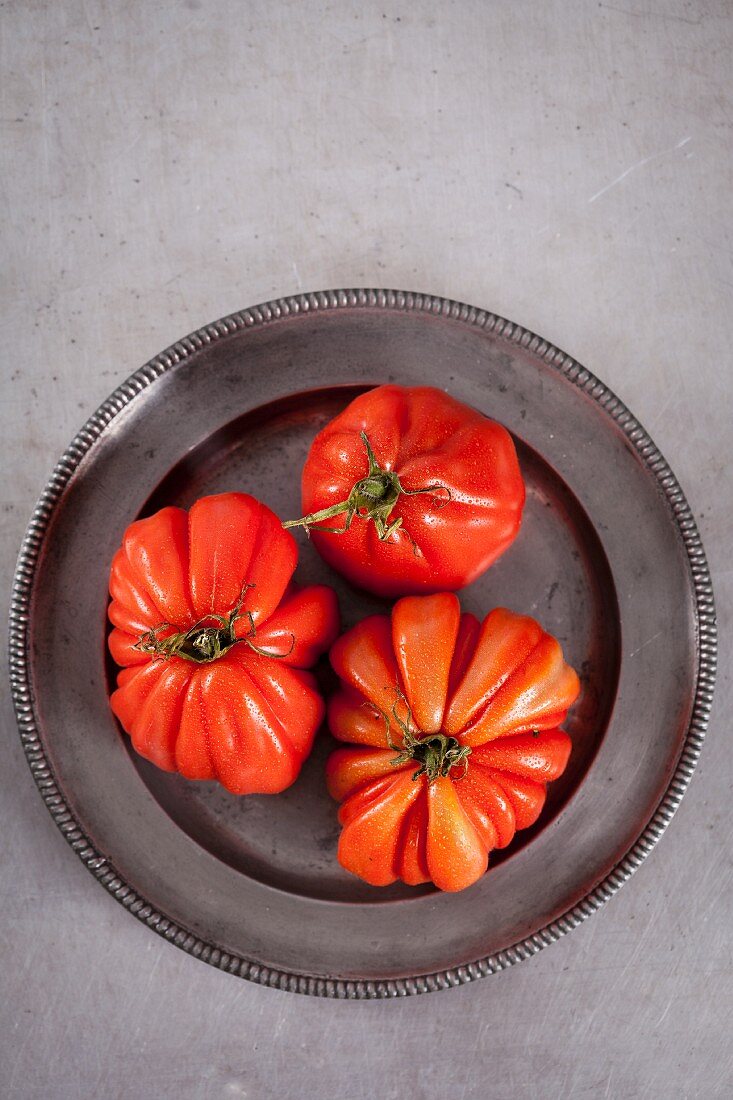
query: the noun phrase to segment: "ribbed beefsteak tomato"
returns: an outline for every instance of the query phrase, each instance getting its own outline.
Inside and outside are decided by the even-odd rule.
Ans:
[[[571,749],[570,737],[559,727],[579,692],[578,675],[564,662],[560,645],[532,619],[499,607],[480,622],[470,614],[462,614],[456,595],[445,593],[398,600],[390,616],[371,616],[343,635],[331,650],[331,663],[343,683],[329,703],[329,724],[334,737],[352,745],[335,750],[326,766],[330,794],[341,803],[338,857],[344,867],[376,887],[400,879],[411,885],[431,881],[442,890],[456,891],[471,885],[486,871],[489,851],[508,845],[516,831],[535,823],[545,802],[546,784],[564,771]]]
[[[290,582],[297,562],[297,545],[275,514],[253,497],[235,492],[201,498],[187,511],[170,506],[129,526],[111,566],[109,616],[113,625],[108,646],[120,669],[110,706],[140,754],[161,768],[197,780],[216,780],[236,794],[281,792],[296,779],[323,717],[324,705],[311,674],[306,671],[330,645],[338,633],[338,608],[332,588],[321,586],[299,589]]]
[[[505,428],[436,388],[383,385],[356,398],[315,437],[303,471],[302,494],[303,519],[288,521],[285,526],[306,526],[325,561],[358,586],[385,597],[462,588],[484,572],[517,536],[526,493],[513,442]]]

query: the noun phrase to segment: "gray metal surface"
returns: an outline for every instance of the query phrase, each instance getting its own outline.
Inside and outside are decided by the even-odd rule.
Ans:
[[[407,284],[489,306],[545,334],[595,371],[628,403],[669,458],[698,517],[716,582],[723,660],[713,723],[696,777],[667,835],[638,875],[593,919],[533,960],[478,983],[427,998],[356,1004],[301,998],[236,980],[190,959],[127,916],[73,857],[43,809],[16,739],[8,697],[3,697],[2,849],[0,1055],[4,1092],[12,1096],[290,1096],[417,1097],[728,1097],[733,1076],[727,1024],[733,998],[730,952],[733,825],[728,737],[731,581],[730,358],[730,15],[725,4],[670,2],[652,5],[455,5],[370,8],[305,4],[208,6],[72,4],[10,6],[2,40],[5,270],[10,280],[4,297],[2,569],[7,592],[18,544],[50,466],[93,407],[136,366],[184,331],[248,302],[316,285]]]
[[[716,661],[714,612],[708,568],[689,507],[665,461],[626,408],[587,370],[537,336],[476,308],[403,291],[334,291],[283,300],[243,311],[182,339],[126,381],[90,420],[61,458],[32,521],[19,559],[11,615],[11,680],[25,753],[48,808],[85,864],[132,913],[190,953],[234,974],[281,989],[337,997],[388,997],[435,990],[471,981],[528,957],[574,928],[612,896],[654,846],[672,817],[697,761],[709,715]],[[227,797],[215,784],[191,784],[135,763],[109,709],[105,617],[109,563],[128,523],[165,503],[190,503],[204,491],[239,488],[258,495],[285,517],[299,514],[298,475],[316,430],[366,384],[392,379],[402,384],[442,380],[454,396],[502,421],[517,437],[529,498],[520,538],[497,565],[464,591],[462,605],[481,618],[497,603],[538,616],[582,675],[582,691],[567,724],[575,748],[566,774],[554,785],[538,828],[519,836],[480,883],[456,896],[398,886],[384,892],[346,875],[335,863],[338,828],[322,776],[322,751],[284,799]],[[301,578],[336,585],[346,627],[376,608],[330,572],[309,545]]]

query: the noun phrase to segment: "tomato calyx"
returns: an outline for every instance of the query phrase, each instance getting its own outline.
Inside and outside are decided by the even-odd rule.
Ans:
[[[247,590],[255,586],[245,583],[235,606],[226,616],[213,613],[203,617],[185,631],[176,631],[173,625],[165,622],[143,633],[133,648],[150,655],[155,659],[168,659],[176,657],[198,664],[210,663],[225,655],[235,644],[244,643],[259,655],[276,658],[286,658],[293,650],[296,638],[291,634],[291,646],[285,653],[275,653],[256,645],[253,640],[256,630],[252,613],[242,609]],[[249,619],[250,629],[247,635],[238,638],[235,633],[236,622],[244,618]]]
[[[397,517],[390,522],[390,516],[401,495],[410,496],[422,494],[433,494],[436,509],[445,506],[451,499],[450,489],[446,486],[436,483],[414,490],[405,490],[396,472],[381,467],[377,461],[366,433],[361,431],[360,436],[366,450],[368,461],[368,474],[355,483],[346,500],[296,520],[283,522],[284,529],[302,525],[308,534],[311,528],[317,531],[342,534],[349,530],[354,519],[373,521],[380,541],[385,541],[402,527],[404,517]],[[341,515],[345,516],[343,527],[321,526],[324,522]],[[405,531],[415,553],[419,550],[413,538]],[[446,500],[438,501],[436,495],[441,492],[446,494]]]
[[[392,761],[396,765],[412,760],[420,764],[412,779],[416,780],[424,774],[429,785],[439,777],[447,777],[453,767],[462,766],[463,771],[450,778],[461,779],[468,769],[468,757],[472,751],[469,746],[461,746],[456,738],[442,734],[432,734],[420,739],[411,739],[411,743],[404,742],[404,750]]]
[[[471,747],[462,745],[455,737],[440,733],[432,733],[420,738],[415,736],[412,727],[412,713],[403,692],[397,687],[397,699],[391,708],[392,719],[399,729],[402,737],[402,746],[396,745],[391,736],[390,718],[382,711],[386,729],[386,740],[389,747],[399,754],[390,762],[397,767],[412,760],[420,765],[412,776],[413,782],[424,774],[429,785],[439,777],[447,777],[454,767],[462,768],[461,772],[450,777],[457,780],[464,777],[468,769],[468,758],[472,751]],[[405,717],[401,716],[398,712],[400,701],[405,707]]]

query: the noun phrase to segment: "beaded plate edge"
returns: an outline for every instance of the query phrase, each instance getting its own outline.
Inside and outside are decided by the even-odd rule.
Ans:
[[[571,931],[609,900],[636,870],[661,838],[679,805],[699,759],[711,709],[717,663],[717,637],[713,589],[703,546],[688,502],[671,468],[642,426],[611,390],[571,357],[532,332],[491,312],[437,296],[396,290],[348,289],[301,294],[270,301],[228,316],[183,338],[133,373],[103,403],[79,431],[58,462],[33,513],[21,547],[13,584],[9,625],[10,682],[20,736],[31,772],[52,818],[82,862],[121,904],[165,939],[211,965],[259,984],[304,994],[348,999],[408,996],[461,985],[506,968],[533,955]],[[46,758],[34,711],[28,655],[28,628],[31,597],[39,554],[54,510],[77,467],[114,418],[159,377],[202,348],[239,330],[265,325],[300,314],[359,308],[373,308],[438,315],[484,330],[530,351],[594,399],[622,430],[662,490],[679,529],[688,556],[697,610],[698,672],[692,714],[679,762],[655,813],[631,848],[600,884],[558,919],[508,948],[472,963],[426,975],[388,980],[341,979],[303,975],[261,965],[202,940],[161,913],[122,879],[82,830],[65,801]]]

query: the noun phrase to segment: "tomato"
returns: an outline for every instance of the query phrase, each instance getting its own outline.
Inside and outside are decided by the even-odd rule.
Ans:
[[[334,737],[350,745],[336,750],[327,762],[327,783],[332,797],[341,802],[338,859],[345,868],[377,887],[400,879],[411,885],[431,881],[443,891],[458,891],[473,884],[486,870],[490,850],[507,846],[516,832],[536,822],[545,802],[547,783],[563,774],[571,749],[570,737],[559,727],[579,692],[578,676],[564,661],[559,644],[532,619],[498,607],[482,621],[463,613],[453,593],[399,599],[390,617],[378,615],[365,619],[335,642],[330,660],[342,683],[329,705],[329,724]]]
[[[520,526],[525,490],[512,438],[502,426],[436,388],[383,385],[356,398],[314,438],[302,477],[302,519],[287,522],[285,526],[306,526],[324,560],[354,584],[379,595],[392,596],[462,588],[484,572],[515,538]]]
[[[216,780],[235,794],[280,792],[295,780],[324,716],[324,705],[311,674],[306,671],[331,644],[339,631],[338,610],[334,593],[327,585],[300,589],[290,582],[297,562],[297,546],[273,512],[248,494],[228,493],[199,499],[188,512],[171,506],[129,525],[111,566],[110,652],[121,669],[110,705],[138,752],[161,768],[197,780]]]

